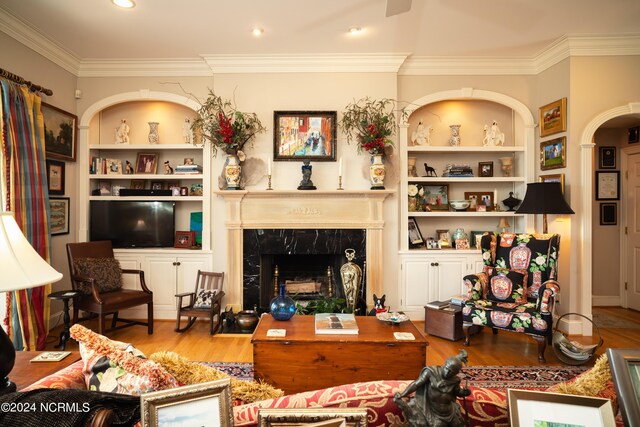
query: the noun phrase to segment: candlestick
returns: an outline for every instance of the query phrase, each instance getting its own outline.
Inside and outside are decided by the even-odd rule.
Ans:
[[[339,175],[339,181],[337,190],[345,190],[342,187],[342,177],[343,176]]]
[[[339,161],[339,175],[341,178],[342,174],[342,158],[340,158]]]
[[[272,174],[272,172],[271,157],[270,159],[269,157],[268,164],[268,174],[270,178]]]
[[[268,176],[268,185],[267,190],[273,190],[272,185],[272,177],[270,173]]]
[[[494,198],[493,202],[494,206],[493,206],[495,211],[497,211],[499,210],[498,206],[497,189],[494,189]]]

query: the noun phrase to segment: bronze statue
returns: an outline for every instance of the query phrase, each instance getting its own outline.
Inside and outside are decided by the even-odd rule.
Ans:
[[[419,427],[444,427],[448,426],[461,427],[465,425],[456,397],[464,397],[470,395],[470,389],[460,386],[461,379],[457,376],[463,365],[467,363],[467,352],[461,349],[458,355],[447,358],[443,366],[428,366],[423,369],[417,379],[408,385],[402,393],[395,393],[394,402],[401,408],[410,426]],[[415,391],[415,396],[407,402],[402,399],[409,395]]]

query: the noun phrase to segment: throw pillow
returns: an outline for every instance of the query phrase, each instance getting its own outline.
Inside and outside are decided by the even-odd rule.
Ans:
[[[75,271],[80,274],[94,279],[94,282],[98,287],[100,293],[117,290],[122,288],[122,270],[118,261],[114,258],[76,258],[73,262]],[[79,283],[79,290],[86,294],[91,294],[91,286],[86,283]]]
[[[133,395],[139,395],[148,392],[172,388],[180,386],[177,380],[159,364],[145,358],[142,353],[130,344],[113,341],[78,324],[74,324],[70,329],[71,337],[80,343],[80,354],[84,363],[84,372],[87,389]]]
[[[487,295],[487,299],[494,302],[511,303],[516,303],[520,304],[526,302],[526,291],[527,275],[526,271],[517,270],[499,269],[497,268],[492,270],[489,278],[489,282]]]
[[[188,385],[211,381],[223,378],[229,378],[229,375],[217,369],[196,362],[192,362],[174,352],[156,352],[151,355],[150,359],[160,364],[178,380],[182,385]],[[233,400],[239,404],[250,403],[270,399],[278,398],[284,395],[283,391],[263,382],[257,381],[245,381],[231,378],[231,392]]]
[[[211,308],[212,299],[217,293],[217,291],[213,290],[200,289],[197,294],[195,299],[194,308],[207,308],[207,309]]]

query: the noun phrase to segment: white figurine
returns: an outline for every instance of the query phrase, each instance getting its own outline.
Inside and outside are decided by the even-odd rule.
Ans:
[[[183,125],[183,138],[185,143],[190,144],[192,143],[193,139],[193,137],[191,127],[190,119],[187,117],[184,122]]]
[[[126,119],[122,119],[120,124],[116,129],[116,143],[119,144],[128,144],[129,142],[129,130],[130,130],[129,126],[126,121]]]
[[[425,127],[421,120],[416,130],[412,134],[411,141],[416,145],[431,145],[431,133],[434,128],[430,125]]]
[[[501,132],[495,120],[490,127],[487,125],[484,126],[484,137],[482,142],[484,146],[503,146],[505,138],[504,133],[505,132]]]

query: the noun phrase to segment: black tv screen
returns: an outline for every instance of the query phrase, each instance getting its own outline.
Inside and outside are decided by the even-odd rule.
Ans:
[[[167,201],[90,201],[90,241],[111,240],[113,248],[137,248],[160,247],[174,247],[175,202]]]

